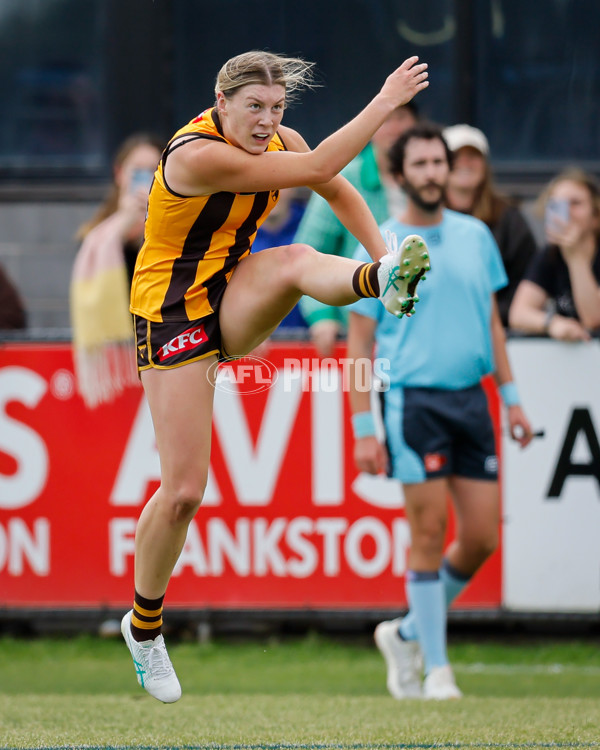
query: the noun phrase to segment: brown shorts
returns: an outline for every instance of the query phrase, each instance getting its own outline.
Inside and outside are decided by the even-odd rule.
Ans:
[[[151,368],[170,369],[214,355],[221,357],[221,337],[218,319],[218,315],[214,313],[201,319],[194,321],[153,322],[134,314],[136,337],[137,365],[139,371]]]

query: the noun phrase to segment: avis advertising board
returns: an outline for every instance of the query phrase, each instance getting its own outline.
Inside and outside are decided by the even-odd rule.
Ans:
[[[215,397],[213,448],[206,500],[192,525],[169,589],[169,605],[193,609],[401,609],[406,606],[404,582],[410,538],[400,485],[390,480],[357,474],[354,467],[345,380],[348,366],[341,346],[333,359],[319,361],[308,344],[273,344],[264,359],[247,359],[221,367]],[[132,595],[134,532],[140,510],[159,484],[159,464],[150,417],[141,389],[131,389],[112,404],[89,411],[75,391],[70,345],[13,343],[0,348],[0,606],[8,609],[31,608],[128,607]],[[566,351],[554,342],[511,341],[509,349],[526,408],[536,428],[546,427],[545,436],[526,453],[500,440],[504,513],[501,545],[457,603],[458,608],[596,612],[600,606],[598,524],[600,520],[600,451],[598,447],[598,342]],[[498,435],[498,401],[491,381],[485,382]]]
[[[194,608],[311,608],[322,609],[400,608],[405,606],[404,579],[410,538],[401,487],[394,481],[357,474],[353,464],[347,395],[343,383],[348,371],[341,346],[336,359],[318,360],[307,344],[274,344],[264,359],[245,359],[221,368],[215,395],[212,459],[204,503],[192,525],[169,589],[170,605]],[[69,344],[9,344],[0,349],[0,604],[6,608],[128,606],[132,595],[134,535],[139,511],[158,486],[159,464],[150,417],[141,389],[131,389],[113,403],[90,411],[76,392]],[[500,603],[500,553],[487,564],[463,599],[462,605],[497,609]]]

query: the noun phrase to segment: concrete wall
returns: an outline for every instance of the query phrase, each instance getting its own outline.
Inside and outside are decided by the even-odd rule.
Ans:
[[[18,202],[0,202],[0,262],[22,296],[27,310],[29,328],[60,328],[69,327],[68,293],[71,270],[78,244],[74,238],[77,228],[94,213],[97,202],[66,202],[62,201]]]

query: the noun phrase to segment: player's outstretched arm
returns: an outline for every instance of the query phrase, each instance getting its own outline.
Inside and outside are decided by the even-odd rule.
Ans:
[[[297,152],[294,147],[285,152],[267,152],[257,155],[221,142],[198,140],[171,154],[171,178],[177,178],[178,184],[185,184],[189,194],[206,194],[223,190],[230,192],[253,192],[326,183],[341,171],[366,145],[391,112],[397,107],[408,102],[420,91],[428,86],[427,64],[418,62],[417,56],[408,59],[388,77],[380,91],[355,118],[324,140],[312,151]]]
[[[392,110],[409,102],[417,93],[430,85],[428,81],[427,63],[419,63],[419,56],[412,56],[404,61],[393,73],[388,76],[377,98],[389,98]]]

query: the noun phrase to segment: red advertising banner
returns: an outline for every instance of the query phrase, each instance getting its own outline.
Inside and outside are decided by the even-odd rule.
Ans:
[[[216,609],[392,609],[405,607],[404,580],[410,537],[400,484],[384,478],[357,474],[353,461],[347,397],[344,386],[348,365],[341,345],[334,359],[319,360],[309,344],[272,344],[264,358],[248,358],[220,367],[215,394],[211,468],[204,503],[192,525],[168,592],[169,606]],[[134,532],[140,510],[159,484],[159,464],[151,421],[141,388],[129,391],[112,404],[89,411],[76,392],[69,344],[11,344],[0,348],[0,607],[128,607],[132,597]],[[497,609],[501,603],[501,554],[499,550],[487,563],[458,603],[461,608]],[[499,405],[492,385],[488,389],[496,426]]]

